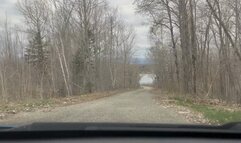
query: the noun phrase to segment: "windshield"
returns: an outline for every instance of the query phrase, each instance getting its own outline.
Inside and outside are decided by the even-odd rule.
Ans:
[[[20,125],[38,122],[70,122],[139,123],[184,124],[220,124],[241,121],[241,31],[241,0],[235,0],[104,0],[5,0],[0,2],[0,125]]]

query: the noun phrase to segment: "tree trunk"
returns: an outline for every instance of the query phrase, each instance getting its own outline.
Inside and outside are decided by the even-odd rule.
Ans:
[[[172,18],[171,12],[169,4],[169,0],[166,0],[166,6],[169,19],[169,23],[170,29],[171,37],[173,52],[174,57],[175,61],[176,76],[178,85],[178,90],[180,87],[180,83],[179,70],[178,57],[177,52],[175,39],[174,34],[174,32]]]
[[[188,28],[189,26],[188,21],[188,17],[186,5],[186,0],[179,0],[179,6],[178,4],[179,10],[179,17],[180,29],[179,27],[180,33],[181,47],[182,51],[182,55],[183,73],[183,87],[184,93],[190,93],[191,91],[191,85],[192,81],[191,79],[192,71],[190,67],[191,63],[191,52],[189,43],[190,43],[189,31]]]

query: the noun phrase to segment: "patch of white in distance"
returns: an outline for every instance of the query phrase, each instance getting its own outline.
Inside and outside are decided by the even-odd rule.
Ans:
[[[141,76],[139,83],[141,85],[152,85],[154,81],[155,77],[155,75],[153,74],[140,74],[140,78]]]

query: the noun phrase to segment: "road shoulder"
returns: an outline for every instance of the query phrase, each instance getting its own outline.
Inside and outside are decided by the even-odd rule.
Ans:
[[[205,118],[204,118],[203,114],[200,113],[192,110],[192,109],[182,106],[178,105],[175,100],[169,97],[165,92],[160,92],[162,91],[157,89],[153,89],[149,91],[156,96],[153,96],[158,103],[158,104],[164,108],[168,109],[175,110],[177,114],[184,116],[190,123],[195,124],[212,124]]]

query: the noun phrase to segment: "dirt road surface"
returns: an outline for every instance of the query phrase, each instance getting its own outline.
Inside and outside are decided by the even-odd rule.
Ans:
[[[150,93],[149,89],[145,88],[144,89],[140,89],[123,93],[108,97],[92,101],[79,104],[62,107],[57,107],[47,112],[40,111],[30,112],[25,112],[19,113],[6,120],[1,120],[0,124],[17,125],[28,124],[34,122],[97,122],[132,123],[188,123],[184,116],[178,114],[175,110],[163,107],[159,105],[157,101],[155,101],[154,94]]]

